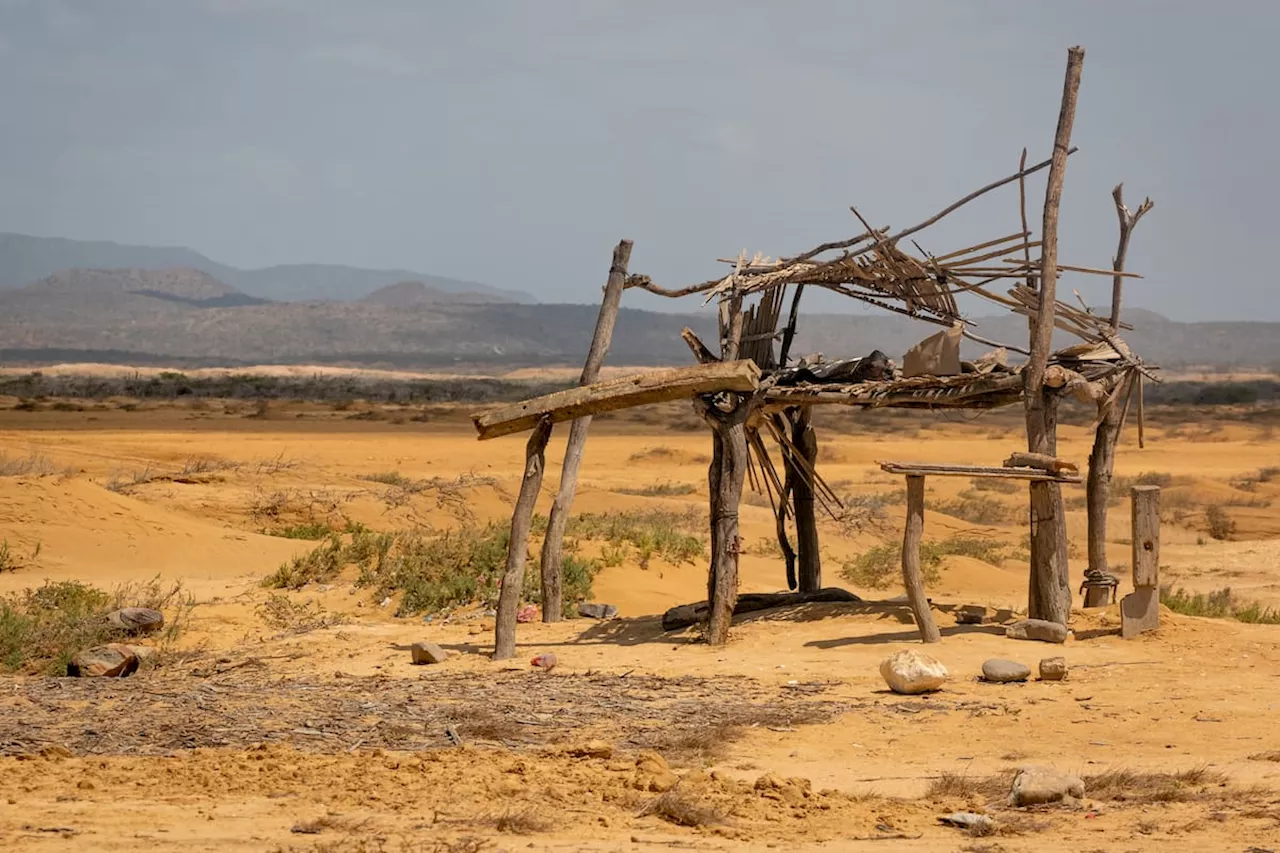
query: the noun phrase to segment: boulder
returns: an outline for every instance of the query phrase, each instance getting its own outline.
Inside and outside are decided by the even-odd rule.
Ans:
[[[1035,619],[1026,619],[1010,624],[1006,629],[1006,637],[1013,639],[1038,641],[1061,644],[1066,641],[1068,634],[1067,626],[1054,622]]]
[[[412,664],[436,664],[441,663],[448,658],[448,652],[436,644],[428,642],[416,642],[411,645]]]
[[[1029,667],[1019,662],[1001,659],[989,659],[983,663],[982,668],[983,679],[988,682],[1001,683],[1024,682],[1030,677],[1031,671]]]
[[[119,644],[110,644],[91,648],[78,653],[67,664],[67,675],[73,677],[127,677],[138,670],[139,660],[137,656],[128,646]]]
[[[935,691],[940,689],[949,676],[946,667],[936,659],[926,654],[913,650],[902,650],[888,657],[880,664],[880,673],[891,690],[896,693],[911,695]]]
[[[1060,681],[1066,679],[1068,672],[1068,668],[1064,657],[1059,656],[1042,659],[1039,663],[1039,675],[1041,680],[1048,681]]]
[[[582,617],[596,619],[611,619],[617,616],[618,611],[616,606],[610,604],[581,602],[578,606],[578,614]]]
[[[108,613],[106,619],[112,626],[129,634],[148,634],[156,631],[163,627],[165,619],[162,612],[151,608],[135,607],[126,607]]]
[[[133,644],[125,646],[137,657],[140,662],[144,662],[152,658],[157,654],[159,650],[153,646]]]
[[[1083,781],[1077,777],[1061,773],[1052,768],[1035,766],[1027,766],[1019,769],[1012,783],[1010,801],[1013,806],[1030,806],[1076,800],[1082,798],[1085,792]]]

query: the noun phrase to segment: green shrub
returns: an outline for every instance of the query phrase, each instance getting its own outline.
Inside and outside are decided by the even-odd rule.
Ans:
[[[923,579],[927,584],[937,582],[941,576],[941,563],[945,556],[965,556],[994,564],[1006,558],[1008,547],[1002,543],[975,537],[956,536],[945,540],[922,542],[920,549],[920,560]],[[901,581],[901,544],[888,544],[873,547],[852,560],[845,562],[840,571],[842,577],[856,586],[874,589],[884,589]]]
[[[1240,602],[1229,587],[1205,593],[1192,593],[1183,589],[1165,586],[1160,588],[1160,602],[1174,612],[1192,616],[1229,619],[1255,624],[1280,625],[1280,611],[1263,607],[1257,602]]]
[[[157,638],[162,645],[172,642],[183,629],[190,599],[182,593],[180,583],[164,587],[157,579],[145,584],[124,585],[109,593],[77,581],[46,582],[41,587],[0,597],[0,671],[53,675],[65,674],[68,661],[77,652],[94,646],[126,639],[126,635],[108,623],[104,617],[111,611],[126,606],[141,606],[160,610],[166,614],[166,625]]]
[[[650,497],[661,497],[682,496],[696,493],[696,486],[688,483],[660,482],[645,486],[633,487],[619,487],[612,490],[620,494]]]
[[[328,523],[324,521],[310,521],[273,529],[264,529],[263,534],[284,538],[302,540],[321,540],[334,535],[337,531]]]
[[[347,563],[345,547],[340,537],[336,534],[330,534],[325,544],[305,554],[297,556],[280,566],[275,572],[264,579],[262,585],[269,588],[298,590],[310,583],[323,583],[334,579]]]
[[[701,526],[703,522],[699,515],[691,511],[678,512],[664,509],[634,510],[601,514],[587,514],[571,517],[566,527],[566,534],[586,539],[604,542],[615,547],[629,546],[635,550],[639,564],[645,568],[653,556],[658,555],[672,564],[691,563],[705,554],[707,544],[705,536],[688,532]],[[545,533],[545,518],[540,527]]]

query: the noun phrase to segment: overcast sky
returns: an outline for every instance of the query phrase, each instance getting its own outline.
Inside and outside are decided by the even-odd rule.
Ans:
[[[953,0],[885,3],[621,0],[435,3],[407,0],[0,0],[0,231],[193,248],[243,268],[298,261],[398,267],[528,290],[544,300],[594,302],[618,238],[636,240],[631,267],[669,285],[698,281],[723,271],[714,258],[745,250],[784,255],[859,232],[850,203],[877,224],[905,228],[982,184],[1012,172],[1024,144],[1034,162],[1050,155],[1068,46],[1081,43],[1087,51],[1062,215],[1062,261],[1108,267],[1117,236],[1110,187],[1123,180],[1131,207],[1150,194],[1157,206],[1136,231],[1128,265],[1147,279],[1129,285],[1129,302],[1181,319],[1280,319],[1269,251],[1277,231],[1278,77],[1274,64],[1280,2],[1052,2]],[[965,209],[921,239],[936,254],[1018,230],[1017,191],[1011,188]],[[1061,286],[1104,302],[1109,280],[1072,275]],[[1032,183],[1032,220],[1038,224],[1044,182]],[[629,292],[626,304],[651,308],[656,298]]]

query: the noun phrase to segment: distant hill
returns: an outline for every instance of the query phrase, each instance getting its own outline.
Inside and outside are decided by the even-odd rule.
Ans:
[[[420,280],[400,281],[356,301],[265,302],[195,269],[82,270],[50,276],[19,290],[0,290],[0,360],[34,362],[75,359],[78,352],[94,359],[216,365],[312,363],[434,368],[451,366],[577,364],[588,350],[598,308],[594,305],[553,305],[474,301],[472,297],[445,293]],[[1138,328],[1125,337],[1147,361],[1165,366],[1280,367],[1280,323],[1176,323],[1148,311],[1129,313]],[[825,314],[803,316],[794,354],[822,352],[831,357],[863,355],[878,348],[899,361],[906,349],[938,328],[893,314],[848,315]],[[688,324],[708,343],[715,342],[714,314],[680,315],[622,309],[609,359],[613,364],[666,365],[689,363],[690,357],[678,334]],[[1015,315],[976,319],[979,334],[1016,344],[1026,341],[1026,320]],[[975,355],[986,348],[965,342],[965,351]],[[1059,344],[1073,341],[1063,332]]]
[[[362,303],[404,308],[409,307],[448,304],[487,304],[510,301],[477,292],[453,293],[444,291],[420,281],[405,281],[380,288],[359,300]]]
[[[300,264],[245,270],[218,263],[188,248],[132,246],[100,241],[81,241],[0,232],[0,291],[19,288],[63,271],[75,269],[153,269],[186,268],[200,271],[251,296],[275,301],[358,300],[383,287],[410,280],[419,281],[444,293],[472,293],[510,302],[537,302],[527,293],[499,289],[488,285],[405,270],[376,270],[334,265]]]

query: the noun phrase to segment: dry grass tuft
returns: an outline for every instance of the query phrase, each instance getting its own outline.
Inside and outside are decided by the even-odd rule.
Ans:
[[[725,813],[694,796],[682,791],[678,787],[655,798],[644,805],[638,813],[636,817],[654,816],[678,826],[691,827],[715,826],[724,823]]]
[[[476,823],[491,827],[500,833],[522,835],[549,831],[555,825],[533,805],[517,809],[507,809],[502,812],[485,815],[477,819]]]
[[[345,615],[326,611],[317,601],[295,602],[286,595],[278,593],[270,593],[267,599],[255,608],[256,615],[268,627],[295,635],[343,624],[348,620]]]
[[[1265,752],[1257,753],[1248,756],[1249,760],[1260,761],[1280,762],[1280,750],[1273,750]]]
[[[1119,802],[1152,803],[1187,802],[1204,798],[1227,785],[1227,777],[1220,772],[1201,766],[1173,773],[1144,772],[1126,768],[1114,768],[1099,774],[1083,776],[1086,794],[1090,799]]]
[[[989,800],[1008,795],[1014,774],[1011,772],[985,776],[970,776],[963,774],[943,772],[940,776],[931,781],[925,795],[926,799],[959,798],[981,797]]]

